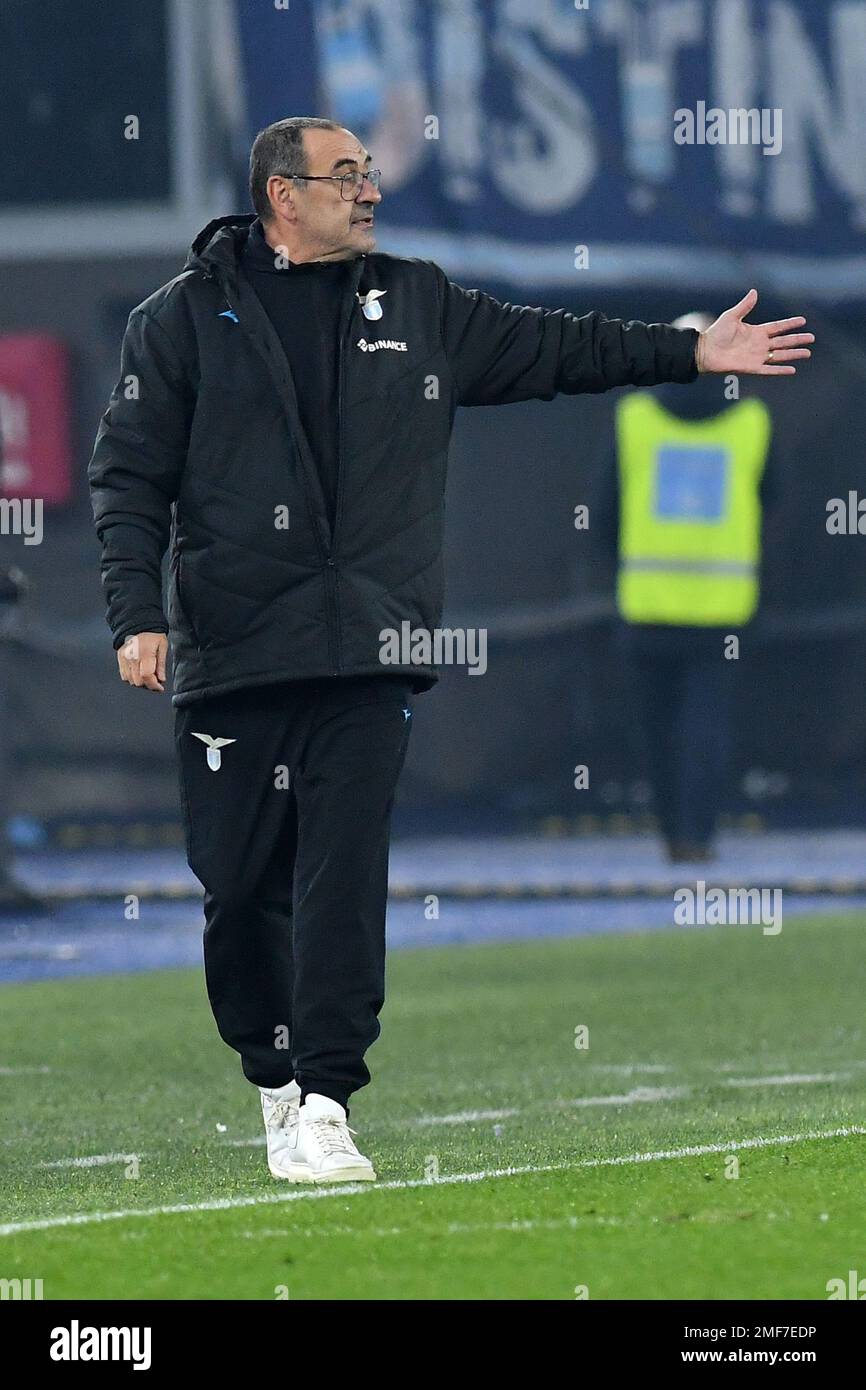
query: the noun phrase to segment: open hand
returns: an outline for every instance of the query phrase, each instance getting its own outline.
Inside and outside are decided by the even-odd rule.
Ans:
[[[700,336],[697,351],[697,364],[701,373],[719,373],[769,375],[795,374],[797,368],[788,364],[797,359],[808,359],[812,354],[806,345],[814,342],[814,334],[797,332],[807,321],[801,316],[761,324],[748,324],[744,320],[757,304],[758,293],[752,288],[739,303],[726,311]]]

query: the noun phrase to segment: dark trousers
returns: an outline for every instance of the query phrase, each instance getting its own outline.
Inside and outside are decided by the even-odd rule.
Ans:
[[[633,628],[624,633],[626,653],[640,714],[656,808],[663,836],[669,845],[710,846],[727,783],[730,754],[733,693],[740,664],[723,656],[724,633],[692,629],[666,630]]]
[[[201,700],[175,711],[175,734],[189,865],[205,888],[204,954],[208,994],[221,1037],[240,1054],[245,1077],[259,1086],[278,1087],[296,1078],[304,1094],[313,1090],[347,1106],[349,1095],[371,1079],[363,1055],[380,1033],[378,1015],[384,1000],[385,922],[391,809],[411,730],[410,682],[392,676],[274,684]],[[197,734],[234,741],[219,748],[219,770],[208,767],[208,748]]]

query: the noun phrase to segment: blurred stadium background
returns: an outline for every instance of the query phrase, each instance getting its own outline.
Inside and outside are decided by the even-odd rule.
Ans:
[[[248,209],[245,163],[252,134],[279,115],[313,112],[335,116],[362,135],[384,172],[379,248],[437,259],[458,282],[519,302],[667,322],[690,309],[722,310],[754,283],[762,294],[757,319],[804,312],[821,350],[796,379],[748,385],[769,404],[784,482],[763,559],[763,601],[738,694],[737,741],[723,807],[729,830],[789,834],[789,873],[857,878],[866,808],[866,571],[862,537],[827,534],[827,503],[862,484],[866,397],[866,198],[865,7],[836,0],[591,0],[438,0],[148,0],[66,0],[63,9],[7,0],[0,14],[0,265],[0,417],[5,440],[4,495],[46,499],[42,544],[2,535],[3,560],[27,576],[25,602],[8,608],[3,663],[10,836],[19,852],[181,846],[169,704],[121,685],[105,621],[85,472],[96,424],[116,377],[120,338],[130,308],[180,269],[189,240],[211,216]],[[422,700],[399,798],[396,833],[516,831],[565,838],[592,837],[594,878],[605,869],[595,837],[615,835],[614,865],[655,864],[651,804],[632,690],[614,644],[613,559],[595,529],[575,530],[574,507],[594,504],[610,464],[615,394],[459,413],[450,470],[446,622],[489,629],[489,669],[482,680],[447,668],[437,691]],[[676,146],[670,138],[670,110],[706,100],[719,106],[784,107],[784,152],[767,158],[756,145]],[[574,764],[592,768],[589,789],[574,791]],[[575,269],[577,245],[588,247],[589,267]],[[846,835],[798,841],[815,829]]]
[[[0,568],[22,600],[0,605],[0,802],[20,879],[51,902],[46,916],[22,907],[0,926],[0,1074],[6,1122],[2,1274],[46,1277],[46,1297],[271,1298],[292,1264],[292,1297],[573,1297],[578,1280],[600,1298],[824,1298],[830,1277],[863,1266],[863,907],[866,902],[866,534],[829,534],[827,502],[866,494],[866,83],[866,0],[95,0],[5,0],[0,10],[0,372],[5,523],[16,499],[45,499],[42,542],[2,530]],[[771,411],[778,479],[762,560],[763,601],[742,656],[718,861],[695,871],[723,885],[784,889],[785,932],[674,927],[672,897],[685,868],[667,863],[656,830],[636,693],[617,642],[613,555],[605,527],[618,393],[458,413],[448,495],[446,623],[489,630],[487,674],[447,668],[437,689],[420,700],[396,811],[389,930],[391,944],[461,948],[396,953],[374,1084],[352,1101],[384,1182],[370,1198],[274,1206],[254,1094],[211,1025],[200,968],[201,905],[184,857],[169,702],[121,684],[106,622],[85,471],[98,421],[115,381],[128,311],[181,269],[189,241],[212,216],[248,209],[245,160],[255,131],[287,114],[333,115],[362,137],[383,171],[380,249],[436,259],[456,281],[516,302],[655,321],[727,307],[756,285],[759,320],[805,313],[819,349],[794,379],[743,382]],[[782,153],[747,144],[675,144],[670,113],[699,104],[783,111]],[[712,1182],[730,1149],[742,1150],[744,1182]],[[577,1032],[591,1018],[593,1053],[578,1051]],[[590,768],[589,787],[575,790],[575,765]]]

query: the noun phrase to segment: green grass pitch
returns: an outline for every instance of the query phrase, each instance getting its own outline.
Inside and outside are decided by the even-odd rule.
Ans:
[[[754,927],[682,928],[640,934],[405,952],[392,954],[382,1037],[368,1055],[375,1082],[353,1100],[351,1123],[377,1167],[381,1183],[348,1190],[294,1187],[271,1180],[265,1165],[257,1095],[213,1029],[200,972],[174,971],[3,987],[0,1017],[0,1098],[3,1114],[0,1278],[42,1278],[45,1298],[191,1299],[827,1299],[827,1281],[866,1271],[866,1210],[862,1201],[866,1134],[866,1064],[863,1011],[866,922],[853,915],[789,920],[776,938]],[[588,1029],[588,1049],[574,1046],[580,1027]]]

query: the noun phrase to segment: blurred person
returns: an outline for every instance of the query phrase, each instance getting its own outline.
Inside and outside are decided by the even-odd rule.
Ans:
[[[2,564],[0,568],[0,916],[17,916],[28,913],[44,913],[50,908],[47,901],[37,896],[18,879],[14,873],[8,828],[12,781],[11,721],[9,715],[9,702],[11,678],[10,647],[20,610],[19,606],[26,594],[27,582],[24,574],[17,566]],[[2,476],[3,452],[2,432],[0,432],[0,476]]]
[[[726,400],[719,379],[704,376],[689,392],[670,384],[624,397],[616,407],[616,458],[604,481],[606,495],[601,508],[602,525],[618,554],[617,593],[619,643],[637,700],[658,820],[671,862],[709,862],[732,746],[733,698],[739,669],[739,645],[729,643],[752,618],[758,606],[763,516],[776,484],[777,469],[772,460],[772,420],[767,406],[757,398]],[[675,320],[674,327],[708,330],[713,315],[698,311]]]
[[[370,155],[353,133],[328,120],[289,117],[259,132],[251,151],[252,214],[217,218],[196,237],[182,273],[132,311],[123,343],[120,378],[101,424],[88,474],[120,679],[142,689],[163,693],[169,636],[172,645],[176,749],[189,864],[203,885],[207,990],[220,1034],[240,1055],[244,1075],[260,1089],[271,1174],[291,1181],[372,1180],[376,1173],[354,1144],[347,1122],[350,1096],[370,1080],[364,1054],[379,1034],[383,998],[390,815],[411,726],[413,696],[436,683],[433,663],[384,664],[383,634],[408,626],[432,635],[441,621],[444,490],[448,444],[457,405],[488,405],[665,381],[692,382],[702,372],[792,373],[813,340],[800,317],[757,326],[744,321],[758,298],[753,290],[705,332],[510,305],[452,283],[435,263],[376,253],[373,221],[382,195]],[[162,607],[161,558],[170,544],[168,615]]]
[[[14,874],[11,849],[8,837],[8,825],[12,783],[11,725],[9,717],[10,673],[10,634],[25,587],[24,575],[17,567],[2,565],[0,569],[0,915],[16,915],[28,911],[45,911],[46,904],[35,896]]]

